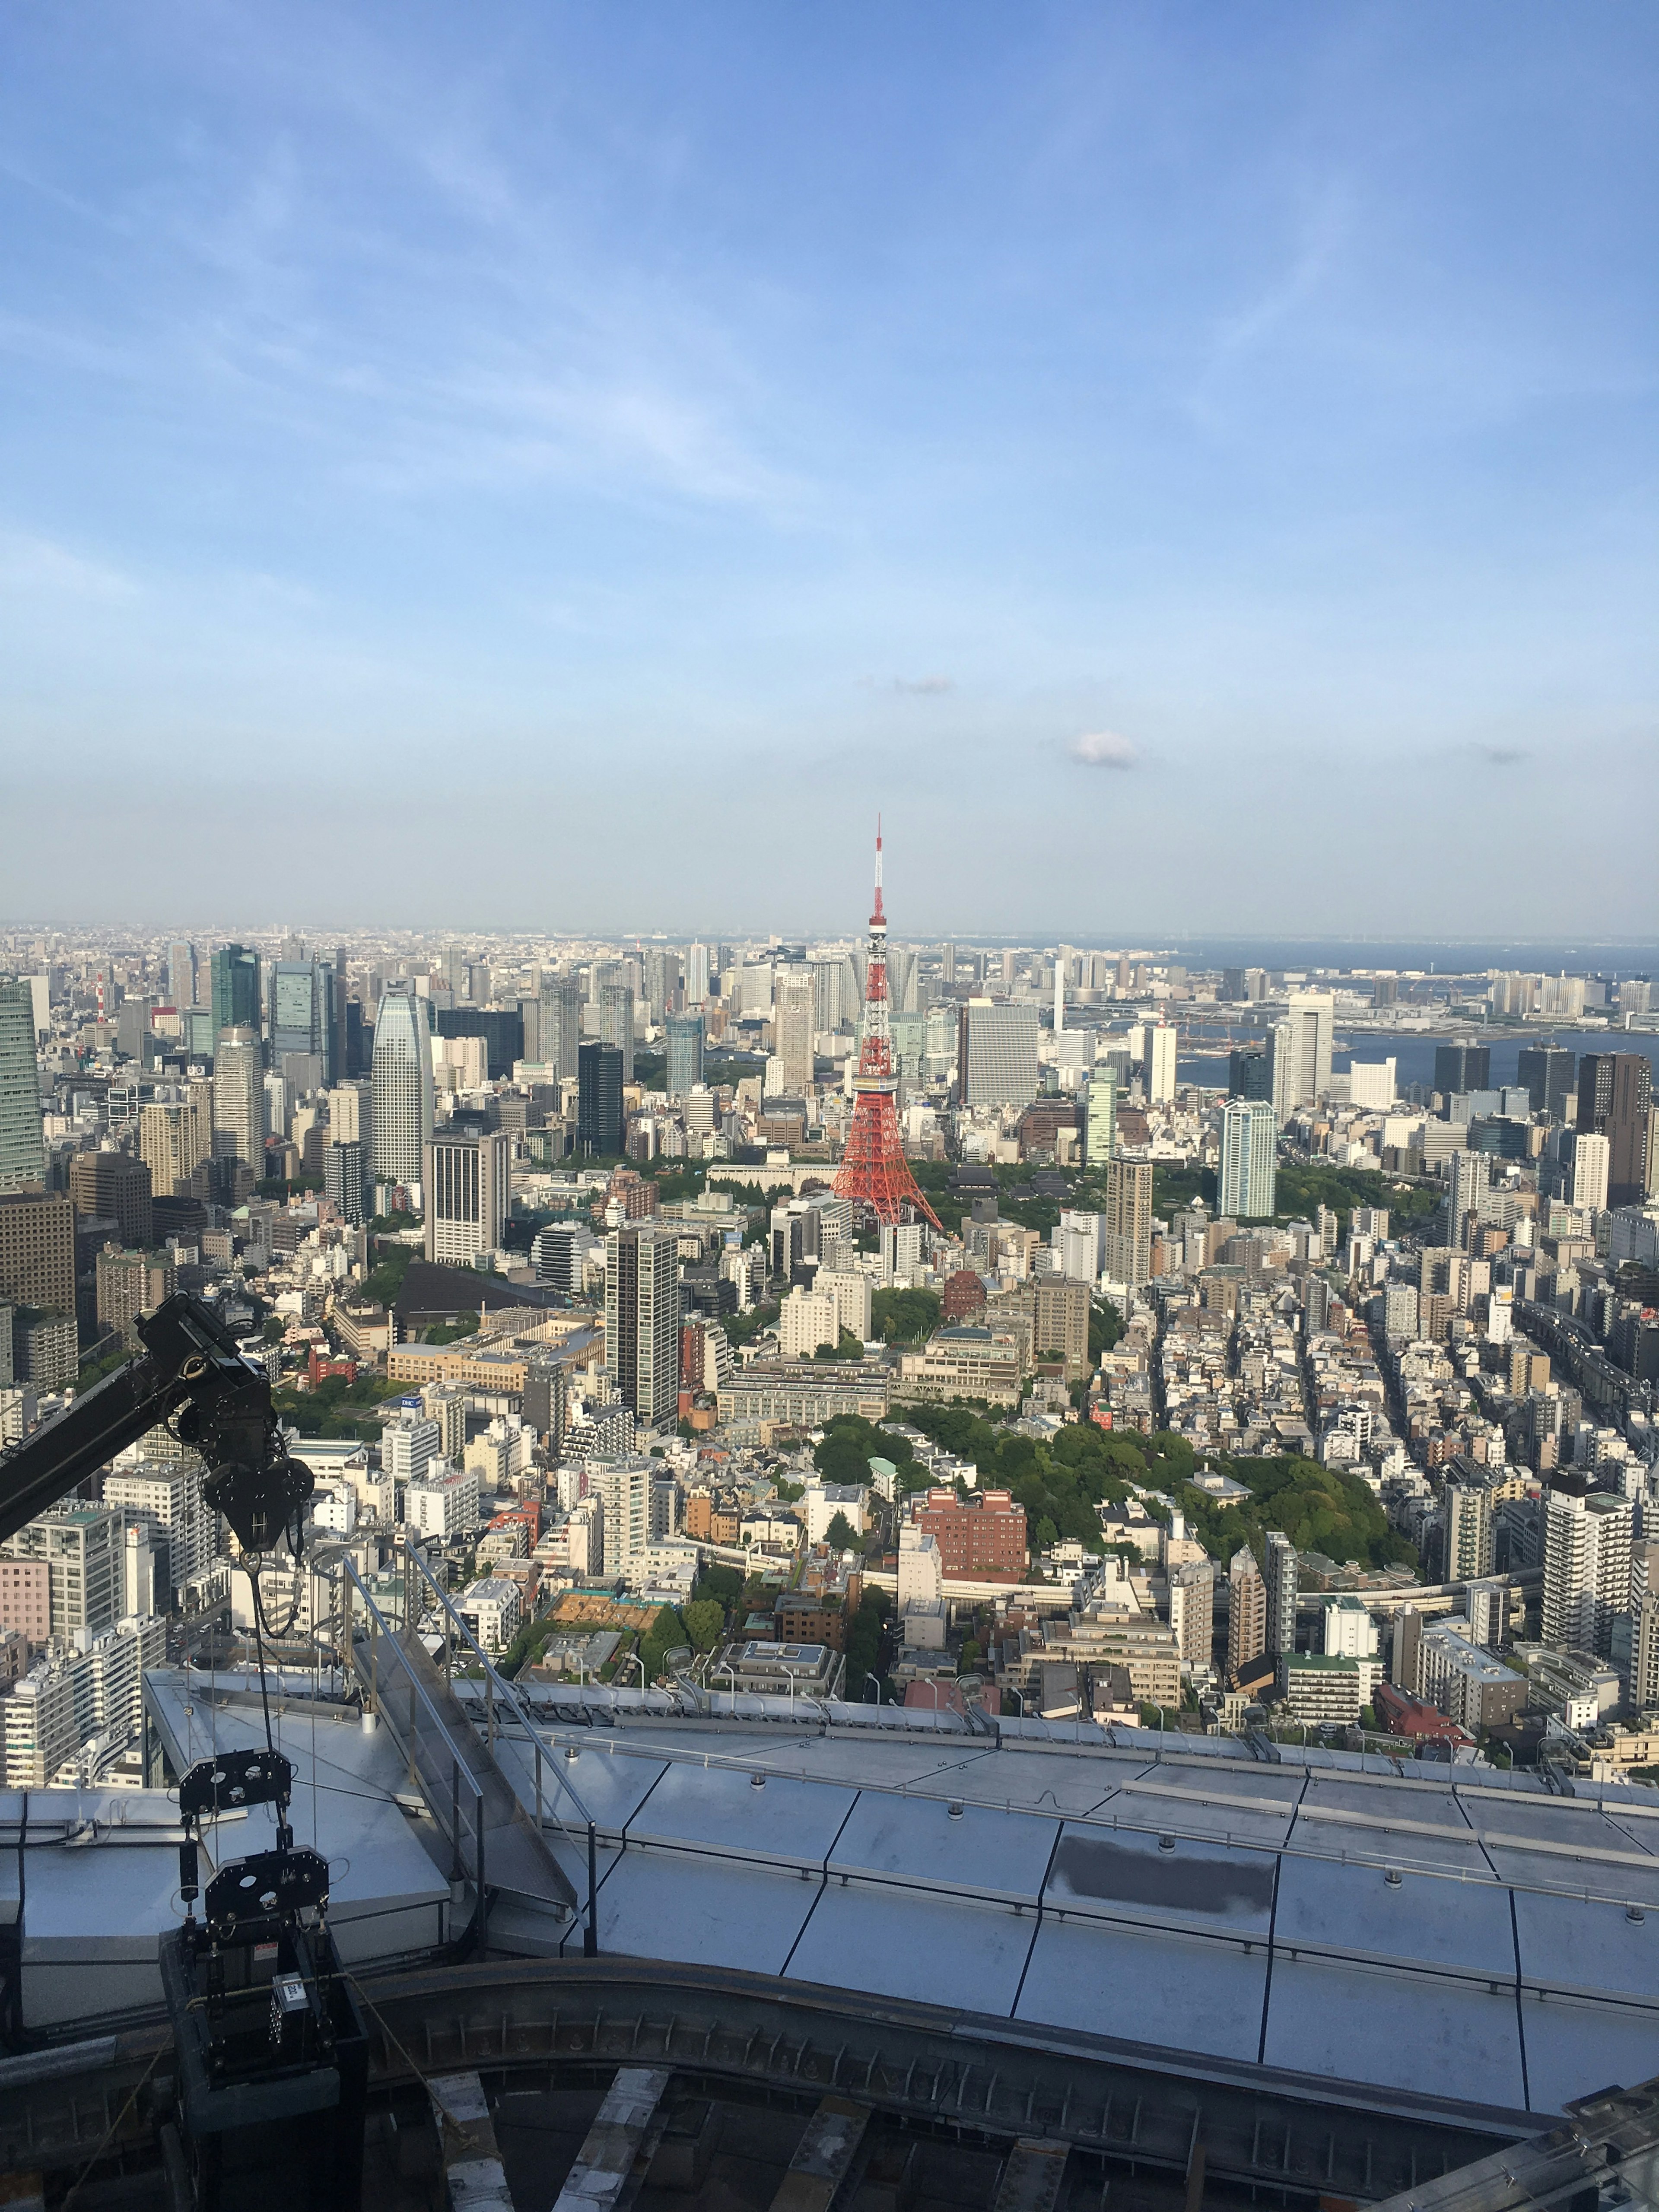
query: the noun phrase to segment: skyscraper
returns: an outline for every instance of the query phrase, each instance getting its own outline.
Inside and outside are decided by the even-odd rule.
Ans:
[[[118,1151],[102,1151],[76,1153],[69,1163],[68,1181],[70,1200],[77,1216],[88,1219],[113,1219],[118,1224],[121,1242],[126,1248],[147,1249],[154,1241],[151,1170],[142,1160]]]
[[[622,1055],[622,1079],[625,1084],[634,1080],[635,996],[632,988],[624,983],[605,983],[599,994],[599,1038],[602,1042],[617,1048]]]
[[[362,1141],[356,1138],[330,1143],[324,1155],[325,1196],[336,1207],[343,1218],[352,1225],[362,1226],[365,1218],[364,1193],[368,1178],[368,1152]]]
[[[578,1149],[590,1156],[613,1157],[622,1153],[624,1133],[623,1054],[617,1047],[605,1042],[583,1042],[578,1051]]]
[[[1290,994],[1287,1010],[1291,1063],[1286,1073],[1288,1105],[1293,1107],[1313,1101],[1328,1091],[1331,1081],[1334,1000],[1331,993],[1294,991]]]
[[[1436,1047],[1432,1086],[1446,1097],[1490,1088],[1490,1048],[1461,1041]]]
[[[141,1108],[139,1121],[139,1151],[141,1162],[149,1169],[153,1195],[173,1198],[181,1184],[187,1183],[198,1162],[212,1152],[212,1119],[210,1104],[204,1116],[195,1101],[153,1103]]]
[[[0,980],[0,1190],[16,1190],[30,1185],[45,1185],[45,1156],[40,1093],[37,1065],[33,989],[27,977]]]
[[[377,1181],[419,1188],[424,1164],[424,1150],[434,1124],[434,1085],[428,1018],[425,1002],[406,984],[389,988],[382,994],[374,1033],[372,1063],[373,1123],[371,1143],[372,1176]]]
[[[681,1299],[678,1275],[678,1236],[673,1231],[631,1226],[611,1231],[606,1244],[606,1370],[623,1401],[642,1428],[656,1428],[672,1421],[678,1407],[679,1331]]]
[[[1109,1160],[1115,1147],[1117,1090],[1116,1072],[1109,1066],[1097,1064],[1090,1075],[1085,1100],[1085,1151],[1086,1164],[1093,1169]]]
[[[774,1006],[774,1055],[777,1062],[777,1080],[781,1094],[793,1097],[804,1097],[814,1079],[814,1066],[816,989],[812,969],[804,964],[779,967],[775,981]]]
[[[1278,1123],[1271,1103],[1257,1100],[1233,1100],[1223,1111],[1218,1184],[1218,1212],[1242,1220],[1270,1218],[1275,1212]]]
[[[210,957],[210,1002],[215,1037],[226,1030],[242,1027],[258,1030],[262,1016],[258,956],[239,944],[216,948]]]
[[[197,984],[197,959],[194,946],[185,940],[169,945],[167,957],[167,987],[170,1001],[175,1009],[182,1012],[193,1008],[196,1003]]]
[[[1653,1102],[1652,1063],[1644,1054],[1630,1053],[1586,1054],[1579,1063],[1577,1121],[1578,1130],[1606,1136],[1609,1147],[1607,1205],[1613,1207],[1642,1204],[1644,1192],[1650,1110]]]
[[[489,1130],[482,1116],[462,1115],[434,1132],[425,1148],[422,1182],[426,1258],[435,1262],[470,1266],[479,1255],[501,1247],[509,1209],[508,1179],[510,1139],[505,1129]]]
[[[703,1080],[704,1018],[701,1012],[669,1015],[665,1024],[665,1087],[668,1097],[684,1098]]]
[[[1035,1005],[998,1004],[988,998],[971,998],[960,1009],[958,1033],[958,1097],[963,1106],[1027,1104],[1037,1096],[1038,1015]]]
[[[1547,1114],[1553,1120],[1565,1122],[1569,1117],[1568,1103],[1573,1095],[1577,1065],[1576,1056],[1566,1048],[1553,1044],[1522,1048],[1517,1058],[1517,1083],[1527,1087],[1532,1112]]]
[[[272,1066],[280,1070],[287,1055],[299,1054],[318,1060],[323,1083],[331,1082],[336,1073],[335,969],[321,962],[282,962],[276,963],[270,971],[269,1024]]]
[[[578,1074],[578,1053],[580,1043],[581,999],[579,979],[573,977],[544,976],[541,983],[538,1047],[539,1060],[561,1080],[574,1078]]]
[[[708,946],[701,943],[693,943],[686,950],[684,980],[684,997],[686,1007],[701,1006],[709,994],[710,962]]]
[[[1607,1136],[1592,1132],[1577,1133],[1573,1139],[1571,1201],[1575,1207],[1601,1212],[1607,1207],[1610,1182],[1610,1141]]]
[[[1106,1224],[1103,1273],[1109,1279],[1134,1288],[1145,1284],[1150,1277],[1153,1169],[1151,1161],[1110,1160],[1106,1171]]]
[[[251,1170],[256,1180],[264,1175],[266,1129],[266,1099],[262,1049],[257,1027],[237,1025],[226,1030],[217,1037],[213,1079],[213,1154],[241,1161]]]
[[[1175,1028],[1161,1023],[1150,1027],[1146,1032],[1147,1096],[1152,1103],[1170,1103],[1175,1098],[1176,1086],[1176,1055],[1178,1032]]]
[[[1490,1188],[1490,1156],[1480,1152],[1455,1152],[1449,1155],[1446,1163],[1447,1200],[1447,1245],[1460,1251],[1469,1249],[1471,1236],[1471,1217],[1476,1214],[1482,1197]]]
[[[1232,1048],[1229,1060],[1229,1093],[1233,1097],[1247,1101],[1261,1101],[1272,1104],[1273,1062],[1271,1042],[1247,1043]]]

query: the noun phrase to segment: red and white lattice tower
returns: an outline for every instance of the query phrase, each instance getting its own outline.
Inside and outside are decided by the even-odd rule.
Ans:
[[[861,1201],[883,1225],[896,1225],[904,1218],[907,1204],[941,1231],[941,1224],[917,1186],[902,1148],[896,1105],[897,1082],[891,1048],[887,981],[886,924],[883,904],[882,840],[878,821],[876,847],[874,905],[870,919],[863,1040],[854,1083],[854,1109],[842,1161],[834,1184],[836,1195]]]

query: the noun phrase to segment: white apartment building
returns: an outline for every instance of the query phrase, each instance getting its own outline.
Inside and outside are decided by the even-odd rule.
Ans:
[[[423,1481],[430,1467],[444,1455],[441,1426],[435,1419],[405,1410],[386,1423],[382,1432],[381,1462],[383,1470],[399,1486]]]
[[[479,1487],[475,1471],[434,1462],[422,1479],[410,1484],[405,1492],[404,1520],[425,1537],[440,1539],[446,1544],[461,1536],[470,1536],[477,1531],[479,1516]]]
[[[602,1523],[602,1571],[607,1574],[624,1573],[648,1547],[652,1540],[652,1486],[659,1469],[648,1457],[633,1457],[592,1462],[588,1468],[588,1498],[597,1506]]]
[[[822,1343],[838,1343],[839,1322],[837,1304],[833,1296],[797,1286],[781,1301],[778,1325],[781,1353],[785,1358],[810,1358]]]
[[[522,1611],[522,1596],[519,1583],[507,1577],[487,1577],[474,1583],[460,1595],[456,1609],[483,1650],[491,1653],[500,1652],[512,1643],[518,1632]]]
[[[199,1571],[220,1548],[218,1518],[205,1504],[202,1492],[202,1467],[194,1455],[170,1465],[155,1463],[136,1455],[130,1459],[124,1454],[104,1480],[103,1503],[118,1510],[125,1519],[146,1521],[167,1534],[171,1582],[175,1587]]]
[[[833,1299],[840,1328],[848,1329],[862,1342],[870,1340],[872,1324],[872,1282],[870,1275],[860,1271],[821,1268],[813,1285],[814,1294]]]
[[[1635,1510],[1633,1502],[1610,1492],[1591,1489],[1582,1475],[1558,1475],[1543,1493],[1544,1545],[1541,1632],[1545,1644],[1606,1656],[1610,1649],[1613,1618],[1631,1610],[1632,1556]]]

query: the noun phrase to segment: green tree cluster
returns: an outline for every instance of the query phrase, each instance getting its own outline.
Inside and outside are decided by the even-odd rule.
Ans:
[[[909,1441],[854,1415],[836,1417],[826,1425],[822,1439],[814,1449],[814,1465],[827,1483],[866,1486],[870,1481],[869,1462],[873,1455],[884,1458],[897,1468],[900,1486],[908,1488],[925,1486],[927,1478],[915,1465]]]
[[[433,1325],[426,1331],[425,1342],[439,1346],[477,1334],[480,1325],[480,1316],[476,1311],[459,1314],[453,1322],[442,1322]]]
[[[371,1414],[386,1398],[397,1395],[403,1386],[378,1376],[363,1375],[353,1384],[342,1376],[327,1377],[313,1390],[301,1392],[291,1388],[273,1389],[272,1402],[278,1419],[312,1436],[378,1443],[383,1425]]]
[[[877,1669],[880,1660],[884,1626],[891,1602],[888,1593],[867,1589],[861,1595],[860,1605],[848,1626],[847,1648],[846,1694],[854,1699],[862,1694],[867,1677]]]
[[[1222,1473],[1249,1488],[1250,1499],[1225,1504],[1206,1492],[1182,1483],[1172,1494],[1211,1556],[1224,1561],[1244,1544],[1262,1556],[1268,1528],[1285,1534],[1299,1551],[1316,1550],[1340,1563],[1359,1563],[1376,1567],[1396,1564],[1416,1565],[1417,1553],[1408,1540],[1390,1528],[1379,1503],[1363,1482],[1342,1470],[1295,1455],[1264,1458],[1217,1459],[1213,1463]]]
[[[365,1279],[363,1291],[367,1297],[385,1307],[390,1307],[401,1290],[404,1279],[416,1255],[415,1248],[405,1245],[382,1245],[376,1264]]]
[[[875,1336],[890,1344],[923,1342],[939,1325],[942,1307],[939,1295],[923,1289],[883,1289],[875,1290],[872,1297],[872,1331]]]
[[[838,1342],[833,1345],[827,1342],[819,1345],[812,1356],[817,1362],[860,1360],[865,1353],[863,1341],[855,1334],[843,1327],[839,1330]]]
[[[780,1309],[776,1302],[768,1302],[757,1305],[746,1313],[730,1314],[724,1316],[721,1323],[729,1342],[734,1345],[746,1344],[760,1333],[775,1324]]]

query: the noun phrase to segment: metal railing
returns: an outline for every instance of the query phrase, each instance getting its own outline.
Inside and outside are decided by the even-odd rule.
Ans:
[[[479,1946],[485,1948],[488,1914],[484,1796],[453,1735],[413,1668],[399,1640],[349,1555],[342,1554],[343,1653],[363,1676],[373,1714],[387,1723],[407,1761],[410,1789],[420,1795],[451,1847],[451,1881],[471,1881],[476,1894]],[[366,1620],[367,1660],[359,1666],[354,1590],[362,1598]],[[447,1792],[444,1790],[444,1753],[447,1753]],[[463,1817],[463,1800],[470,1800],[470,1820]],[[466,1863],[469,1841],[472,1863]]]
[[[593,1814],[562,1769],[568,1762],[544,1734],[513,1685],[499,1671],[416,1547],[408,1546],[404,1556],[422,1583],[444,1626],[444,1662],[446,1682],[452,1680],[456,1643],[464,1645],[481,1668],[485,1689],[485,1740],[492,1753],[498,1732],[497,1705],[502,1706],[532,1746],[536,1826],[539,1832],[550,1818],[586,1868],[587,1900],[583,1940],[584,1956],[597,1956],[597,1826]],[[404,1604],[412,1634],[427,1607]],[[574,1822],[557,1809],[557,1795],[568,1798],[575,1814]],[[556,1793],[550,1801],[545,1793],[544,1776],[550,1772]]]

